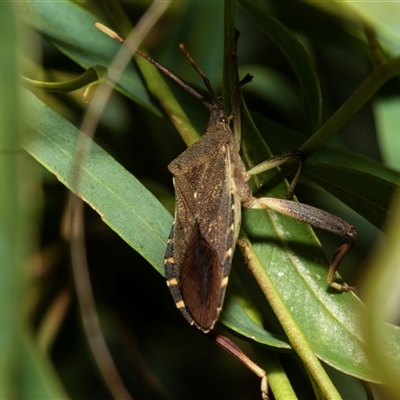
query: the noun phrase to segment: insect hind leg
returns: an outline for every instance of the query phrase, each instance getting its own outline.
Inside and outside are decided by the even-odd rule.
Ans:
[[[340,218],[330,213],[312,206],[294,201],[267,197],[257,198],[253,198],[250,203],[244,207],[254,209],[271,209],[282,214],[302,222],[307,223],[316,228],[328,231],[346,239],[347,241],[334,251],[331,261],[326,279],[327,283],[332,287],[340,291],[356,291],[355,287],[340,284],[334,281],[334,275],[340,263],[345,256],[355,243],[357,239],[357,234],[353,226]]]

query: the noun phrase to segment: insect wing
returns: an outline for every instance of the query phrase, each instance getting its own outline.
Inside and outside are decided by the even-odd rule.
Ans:
[[[232,170],[229,147],[229,143],[221,143],[216,148],[213,142],[213,153],[207,155],[207,162],[199,162],[204,157],[204,152],[196,157],[196,144],[190,147],[192,163],[190,169],[185,162],[184,172],[180,168],[179,157],[170,168],[174,174],[174,183],[176,194],[176,209],[175,222],[171,232],[169,243],[166,254],[166,278],[172,294],[178,307],[189,322],[206,332],[212,329],[218,317],[222,306],[231,265],[232,256],[237,237],[234,223],[237,218],[240,222],[240,205],[233,194],[232,179]],[[207,138],[203,136],[202,150],[208,146]]]

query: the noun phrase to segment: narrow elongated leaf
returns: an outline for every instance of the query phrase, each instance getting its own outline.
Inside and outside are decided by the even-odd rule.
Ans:
[[[385,221],[390,215],[389,207],[397,185],[372,175],[357,171],[352,169],[320,163],[307,163],[304,169],[304,174],[343,202],[377,227],[381,229]]]
[[[253,321],[246,312],[246,311],[238,301],[238,293],[232,294],[228,286],[228,289],[222,313],[219,321],[236,332],[257,342],[263,344],[273,347],[289,350],[291,346],[284,339],[267,331]]]
[[[388,216],[390,204],[394,189],[398,186],[394,183],[400,181],[400,174],[393,170],[372,159],[351,151],[332,146],[323,148],[316,153],[306,162],[303,172],[303,176],[308,177],[313,182],[329,192],[380,229],[383,223]],[[256,117],[257,125],[262,128],[263,136],[276,154],[284,150],[280,142],[284,141],[288,148],[298,148],[302,142],[302,135],[298,132],[291,130],[270,122],[264,118]],[[282,166],[283,170],[289,169],[294,172],[294,166]]]
[[[50,400],[54,399],[65,400],[69,398],[62,387],[59,376],[57,376],[48,357],[41,353],[32,339],[32,333],[29,328],[25,326],[18,339],[20,340],[20,354],[24,362],[21,368],[21,373],[17,382],[18,386],[19,399],[37,399]]]
[[[0,48],[0,127],[0,251],[1,258],[0,272],[0,398],[5,399],[17,398],[22,399],[66,399],[67,397],[46,355],[42,354],[36,358],[38,351],[33,339],[33,334],[26,326],[26,307],[27,277],[31,272],[27,259],[32,255],[37,227],[33,223],[35,214],[40,204],[36,197],[32,198],[33,193],[38,194],[30,188],[36,184],[34,177],[25,158],[15,153],[20,145],[20,136],[23,126],[23,112],[18,85],[20,68],[18,49],[18,38],[25,38],[24,31],[18,28],[12,2],[0,2],[0,35],[3,39]]]
[[[400,181],[400,173],[384,165],[376,160],[363,155],[354,151],[348,150],[336,145],[329,144],[321,148],[308,159],[306,163],[319,162],[349,168],[370,174],[389,181],[393,183]],[[264,139],[268,144],[274,154],[278,154],[288,149],[294,149],[299,148],[305,139],[304,135],[300,132],[277,123],[262,116],[255,114],[253,118]]]
[[[398,2],[349,2],[341,0],[336,0],[337,5],[342,13],[347,13],[349,17],[359,20],[362,19],[367,22],[376,29],[379,34],[385,39],[381,41],[395,54],[397,54],[400,48],[400,32],[398,24],[398,17],[400,10],[400,6]]]
[[[311,61],[308,55],[298,40],[292,33],[270,14],[266,10],[262,3],[254,1],[244,1],[240,0],[240,4],[252,17],[259,26],[268,36],[281,50],[291,64],[302,86],[305,103],[305,108],[307,128],[309,132],[313,132],[319,127],[321,118],[322,103],[321,92],[318,78]]]
[[[400,116],[398,111],[400,106],[400,100],[398,96],[387,99],[379,99],[374,102],[374,113],[379,134],[379,140],[383,158],[386,164],[399,171],[400,169],[400,139],[398,134],[400,126]]]
[[[45,2],[34,0],[18,3],[19,17],[29,25],[40,32],[52,44],[85,69],[98,64],[108,67],[120,48],[120,44],[108,38],[92,25],[99,19],[71,1],[60,1]],[[143,84],[134,65],[130,63],[118,81],[117,87],[120,91],[142,106],[159,115],[157,108],[151,103],[148,93]]]
[[[15,156],[3,154],[0,158],[0,252],[2,260],[0,264],[0,272],[2,277],[0,284],[0,397],[6,398],[10,396],[14,389],[11,377],[15,371],[10,371],[9,366],[17,356],[18,344],[17,340],[18,325],[16,316],[19,311],[19,298],[18,294],[20,282],[17,266],[21,263],[20,249],[18,245],[21,226],[23,221],[21,207],[18,201],[19,190],[18,183],[18,160]],[[4,2],[0,7],[0,33],[5,37],[0,50],[3,61],[0,66],[0,149],[14,149],[18,147],[19,121],[21,113],[17,89],[17,56],[15,51],[16,33],[16,26],[10,4]]]
[[[148,191],[134,177],[98,146],[93,142],[86,164],[81,168],[80,189],[79,196],[83,199],[100,214],[104,221],[156,268],[161,274],[162,270],[163,251],[172,222],[172,217]],[[29,132],[24,142],[24,148],[70,189],[73,182],[73,161],[75,156],[79,130],[40,101],[32,93],[26,92],[26,104],[29,111]]]

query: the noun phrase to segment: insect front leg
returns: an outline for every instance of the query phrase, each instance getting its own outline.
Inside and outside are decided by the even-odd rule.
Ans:
[[[323,210],[301,203],[294,201],[266,197],[262,198],[254,198],[242,207],[256,209],[271,209],[282,214],[290,217],[299,221],[307,223],[316,228],[328,231],[346,239],[347,241],[334,251],[326,279],[327,283],[332,287],[340,291],[356,291],[355,287],[340,284],[334,281],[334,275],[341,261],[357,240],[357,234],[353,226],[340,218]]]
[[[254,175],[267,171],[280,166],[298,158],[299,162],[298,167],[294,177],[290,183],[288,188],[286,192],[286,196],[288,199],[292,199],[295,187],[297,184],[301,174],[303,168],[304,162],[305,157],[303,152],[299,150],[288,150],[269,159],[259,164],[247,171],[247,174],[249,178]]]

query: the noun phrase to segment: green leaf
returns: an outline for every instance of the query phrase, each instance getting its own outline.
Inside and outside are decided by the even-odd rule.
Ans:
[[[256,211],[247,211],[244,217],[243,226],[253,244],[254,250],[264,266],[264,273],[269,276],[290,313],[292,319],[300,328],[308,342],[320,359],[339,370],[348,374],[368,380],[375,380],[376,372],[365,351],[362,325],[360,319],[364,311],[362,304],[353,293],[340,293],[328,288],[325,278],[327,274],[327,264],[324,251],[319,244],[315,235],[309,226],[272,212]],[[290,342],[297,339],[289,336]]]
[[[343,399],[347,399],[368,400],[368,397],[362,382],[355,378],[344,374],[332,368],[325,364],[324,367],[332,381],[334,383]]]
[[[390,203],[395,189],[400,178],[400,174],[374,160],[351,151],[334,146],[326,146],[313,155],[310,159],[306,161],[302,176],[307,177],[314,183],[326,190],[380,229],[388,216]],[[299,132],[289,129],[258,116],[255,120],[258,126],[262,127],[263,136],[274,151],[275,155],[283,151],[282,142],[285,142],[286,148],[297,148],[301,145],[303,136]],[[282,169],[294,172],[294,166],[283,166]]]
[[[400,6],[398,2],[384,2],[380,1],[374,2],[354,2],[336,1],[337,5],[341,8],[340,13],[348,12],[348,16],[358,20],[361,19],[373,26],[383,38],[382,42],[385,46],[389,47],[394,54],[398,53],[400,46],[400,31],[398,21],[398,16],[400,12]]]
[[[98,212],[104,221],[147,260],[162,274],[164,253],[169,231],[172,224],[172,217],[143,185],[104,151],[66,120],[53,111],[29,92],[25,92],[26,107],[29,111],[28,119],[29,127],[29,133],[24,139],[24,148],[71,190],[73,183],[73,161],[76,154],[76,146],[79,138],[83,145],[90,145],[90,150],[87,161],[81,169],[79,196],[87,202],[94,210]]]
[[[102,65],[108,67],[121,47],[119,43],[109,38],[92,25],[99,19],[71,1],[63,1],[45,2],[34,0],[18,3],[19,17],[26,23],[41,33],[48,41],[81,66],[86,69],[94,65]],[[160,115],[159,111],[151,102],[147,91],[142,82],[134,65],[130,63],[118,81],[117,88],[124,94],[139,104],[156,114]]]
[[[301,120],[303,113],[303,100],[298,85],[295,85],[292,80],[275,70],[264,66],[255,64],[251,65],[245,65],[239,68],[239,76],[244,76],[249,70],[255,78],[256,83],[245,85],[244,88],[245,92],[253,94],[267,102],[288,120]],[[282,138],[277,139],[282,142]]]
[[[25,296],[28,285],[27,277],[30,273],[32,250],[36,239],[34,233],[38,229],[33,223],[40,202],[31,187],[36,184],[30,165],[25,158],[18,153],[22,128],[23,112],[18,85],[20,68],[17,37],[25,38],[24,31],[17,26],[12,2],[0,2],[0,34],[3,39],[0,48],[0,122],[0,250],[1,257],[0,273],[0,398],[5,399],[17,398],[22,399],[63,399],[67,398],[46,355],[37,356],[38,351],[33,339],[33,334],[24,326],[27,322]]]
[[[311,163],[307,162],[303,171],[304,175],[332,194],[377,227],[377,228],[382,229],[384,222],[390,215],[389,209],[394,192],[397,186],[390,182],[366,173],[347,168],[320,163]]]
[[[400,117],[399,113],[400,101],[399,97],[393,97],[378,99],[374,102],[374,113],[379,134],[379,139],[383,158],[386,164],[400,172],[400,139],[398,134],[400,127]]]
[[[39,81],[30,79],[26,77],[21,77],[23,83],[27,87],[34,87],[42,89],[43,91],[56,92],[68,92],[77,90],[87,86],[89,87],[98,85],[106,80],[108,69],[99,65],[94,66],[89,68],[82,74],[77,77],[61,82],[55,82]]]
[[[69,398],[64,392],[60,381],[54,370],[50,360],[44,354],[39,352],[37,345],[32,340],[32,334],[26,326],[19,338],[19,352],[21,357],[24,361],[21,367],[20,374],[17,381],[18,386],[19,398],[28,400],[33,399],[53,400],[54,399],[65,400]]]
[[[247,11],[259,26],[280,49],[290,63],[296,74],[302,87],[305,104],[304,108],[305,112],[306,124],[308,132],[313,132],[319,127],[321,120],[322,100],[320,87],[318,78],[310,58],[296,37],[283,25],[268,12],[262,3],[254,1],[246,1],[242,0],[238,2]]]
[[[271,12],[286,26],[315,43],[314,39],[324,43],[324,47],[328,47],[331,45],[337,49],[339,43],[341,48],[346,48],[351,49],[352,54],[365,55],[367,49],[365,43],[365,39],[358,18],[353,25],[343,18],[344,10],[338,2],[324,2],[288,0],[288,2],[273,2]],[[315,36],[318,31],[318,38]]]
[[[0,282],[0,398],[9,398],[15,389],[13,385],[15,370],[8,370],[17,357],[18,343],[17,339],[18,329],[18,321],[16,317],[20,311],[20,300],[18,293],[21,282],[21,278],[18,272],[21,259],[20,233],[23,221],[22,212],[18,198],[20,189],[18,183],[18,158],[11,154],[1,154],[0,159],[0,251],[1,257],[0,270],[2,278]],[[0,3],[0,33],[4,39],[0,48],[0,56],[3,61],[0,65],[0,150],[13,150],[18,148],[18,138],[20,130],[19,120],[21,115],[21,110],[18,97],[17,86],[17,56],[15,51],[16,35],[16,26],[10,3]]]
[[[230,280],[222,312],[219,321],[234,331],[259,343],[265,344],[269,346],[288,350],[291,348],[285,339],[266,331],[262,326],[262,322],[261,317],[253,303],[249,301],[242,288],[235,277],[234,270],[231,274]]]
[[[334,144],[328,144],[321,148],[308,159],[306,163],[319,162],[353,169],[370,174],[385,180],[395,183],[400,180],[400,173],[388,167],[376,160],[363,155],[357,152],[346,149]],[[278,154],[288,149],[294,149],[299,148],[305,139],[304,135],[300,132],[277,123],[262,116],[255,114],[253,118],[262,135],[263,138],[271,149],[273,154]]]
[[[385,393],[386,398],[400,398],[400,388],[398,378],[400,373],[399,362],[393,362],[393,356],[400,360],[400,342],[398,336],[399,328],[386,323],[391,322],[398,324],[399,318],[399,292],[398,287],[400,280],[400,272],[399,268],[400,258],[400,249],[399,244],[400,236],[398,226],[400,222],[399,196],[400,192],[397,190],[393,205],[393,217],[387,221],[386,232],[387,236],[378,243],[376,250],[371,256],[368,263],[368,273],[360,289],[366,300],[368,310],[365,319],[365,327],[368,340],[369,349],[379,372],[379,377],[387,386]]]

